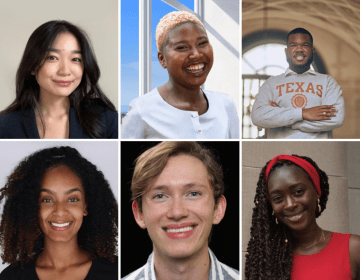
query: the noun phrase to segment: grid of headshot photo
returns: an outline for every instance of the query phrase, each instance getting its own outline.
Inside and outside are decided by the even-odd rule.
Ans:
[[[360,140],[360,70],[360,0],[64,0],[59,2],[46,0],[6,0],[0,2],[0,87],[0,280],[360,280]]]

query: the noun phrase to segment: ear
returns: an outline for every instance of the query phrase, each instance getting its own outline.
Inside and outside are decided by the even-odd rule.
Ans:
[[[312,53],[315,53],[315,47],[312,47]]]
[[[225,214],[226,207],[227,205],[225,197],[222,195],[217,201],[215,205],[214,215],[213,220],[213,224],[219,224],[223,218]]]
[[[139,206],[136,201],[133,201],[132,206],[132,210],[136,221],[139,226],[143,229],[147,228],[146,227],[145,221],[143,219],[143,214],[141,210],[140,211]]]
[[[164,53],[160,52],[158,52],[158,59],[162,67],[165,69],[167,68],[166,63],[166,61]]]
[[[87,216],[88,214],[87,205],[85,205],[84,212],[83,211],[83,216]]]

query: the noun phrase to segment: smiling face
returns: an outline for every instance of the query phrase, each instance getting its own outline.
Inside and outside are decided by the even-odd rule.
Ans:
[[[177,84],[185,88],[194,88],[199,87],[204,84],[212,66],[213,62],[213,51],[205,30],[196,23],[189,22],[184,24],[179,25],[169,32],[166,43],[158,54],[158,58],[162,66],[168,70],[169,76],[169,81],[174,84]]]
[[[185,258],[206,252],[207,254],[208,242],[208,238],[213,224],[218,224],[224,216],[226,205],[226,201],[223,196],[219,199],[217,204],[215,204],[212,186],[209,183],[207,170],[203,163],[198,159],[192,156],[186,155],[176,155],[178,156],[170,157],[163,171],[142,197],[142,210],[141,212],[134,201],[133,210],[135,218],[140,227],[147,228],[149,235],[152,240],[155,254],[173,258]]]
[[[40,88],[40,95],[52,95],[60,97],[67,97],[78,87],[82,79],[84,66],[83,65],[80,46],[75,36],[70,33],[60,33],[55,41],[53,45],[46,56],[44,63],[40,69],[35,73],[36,79]]]
[[[77,234],[82,224],[83,217],[87,215],[84,190],[80,178],[76,175],[67,166],[60,166],[51,169],[45,173],[42,182],[42,186],[40,190],[39,206],[39,217],[41,230],[44,234],[44,243],[52,241],[58,242],[77,241]]]
[[[298,33],[296,34],[290,34],[288,42],[285,51],[287,59],[290,69],[298,73],[301,72],[301,69],[305,69],[308,70],[313,60],[313,53],[316,51],[311,42],[310,36],[308,34]]]
[[[268,180],[268,198],[277,219],[293,230],[298,231],[306,230],[312,226],[316,225],[316,219],[315,214],[317,207],[317,200],[319,197],[315,188],[308,174],[301,168],[295,165],[279,167],[271,172]]]

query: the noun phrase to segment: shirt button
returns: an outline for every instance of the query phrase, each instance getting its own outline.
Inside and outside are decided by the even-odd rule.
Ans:
[[[200,134],[201,132],[201,130],[199,130],[198,129],[197,134]]]
[[[196,114],[194,114],[190,115],[194,118],[196,117]]]

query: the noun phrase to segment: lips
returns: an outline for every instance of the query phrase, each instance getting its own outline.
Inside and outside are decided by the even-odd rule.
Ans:
[[[190,237],[194,232],[196,227],[196,225],[192,223],[185,223],[181,224],[172,224],[165,227],[163,229],[168,237],[172,239],[182,239]]]
[[[72,82],[70,81],[55,81],[57,85],[64,87],[66,87],[70,86]]]
[[[57,231],[62,231],[66,230],[71,226],[72,222],[59,222],[57,223],[53,222],[49,222],[52,228]]]
[[[302,218],[305,211],[301,211],[300,213],[296,213],[288,215],[285,215],[285,218],[290,221],[293,222],[298,222]]]

